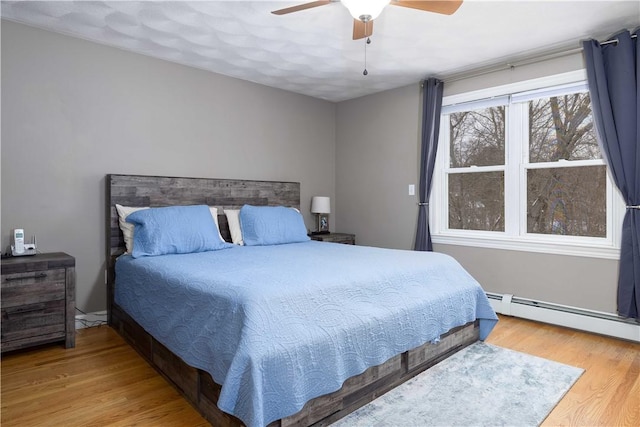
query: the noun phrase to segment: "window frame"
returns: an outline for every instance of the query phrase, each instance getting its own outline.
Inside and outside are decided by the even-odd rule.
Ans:
[[[606,190],[606,237],[564,236],[527,232],[527,170],[554,167],[571,167],[605,165],[604,159],[529,163],[528,145],[523,143],[525,137],[528,143],[528,126],[527,97],[539,98],[549,96],[548,88],[567,86],[564,90],[586,86],[586,74],[584,70],[571,72],[450,96],[443,97],[443,111],[449,111],[441,116],[441,126],[429,209],[430,213],[432,239],[434,243],[545,253],[612,259],[619,259],[622,222],[625,209],[624,201],[612,181],[607,167]],[[457,106],[463,111],[470,107],[503,105],[507,97],[507,109],[505,119],[505,164],[496,166],[479,166],[468,168],[450,168],[449,126],[448,114],[455,111]],[[458,230],[448,228],[448,173],[464,173],[462,169],[469,173],[504,170],[505,218],[505,231]],[[511,116],[518,114],[521,126],[510,126]],[[522,141],[518,145],[510,141]]]

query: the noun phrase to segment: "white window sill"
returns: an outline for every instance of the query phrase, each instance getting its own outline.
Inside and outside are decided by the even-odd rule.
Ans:
[[[432,242],[436,244],[454,245],[474,247],[542,253],[586,257],[619,260],[620,249],[611,244],[587,244],[580,242],[565,242],[551,241],[543,235],[539,238],[526,238],[520,237],[516,239],[512,237],[503,236],[487,237],[486,235],[478,236],[447,234],[432,234]]]

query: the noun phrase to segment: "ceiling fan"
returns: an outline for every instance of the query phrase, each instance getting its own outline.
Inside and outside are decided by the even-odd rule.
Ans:
[[[354,19],[353,34],[353,39],[356,40],[371,36],[373,29],[373,22],[380,14],[385,6],[389,5],[405,7],[430,12],[448,15],[455,13],[464,0],[352,0],[342,0],[342,2],[347,8]],[[319,0],[273,11],[272,13],[278,15],[282,15],[330,4],[333,0]]]

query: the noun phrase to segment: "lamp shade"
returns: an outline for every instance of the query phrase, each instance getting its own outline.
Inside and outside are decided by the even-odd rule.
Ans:
[[[311,213],[329,214],[331,212],[330,207],[330,197],[319,196],[315,196],[312,198],[311,209]]]
[[[343,0],[342,2],[347,8],[354,19],[361,20],[361,16],[367,16],[371,20],[376,19],[381,13],[385,6],[389,4],[389,0]]]

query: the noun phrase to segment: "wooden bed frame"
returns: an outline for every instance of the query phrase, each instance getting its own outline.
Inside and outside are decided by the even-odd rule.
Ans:
[[[244,204],[300,207],[300,183],[195,178],[160,177],[132,175],[106,175],[107,289],[108,323],[161,374],[176,387],[187,400],[214,426],[244,426],[241,420],[218,409],[216,404],[221,388],[207,372],[191,367],[150,335],[114,302],[115,259],[125,251],[124,240],[119,227],[115,204],[138,207],[201,204],[218,207],[220,231],[225,240],[230,241],[230,234],[227,221],[222,209],[240,208]],[[315,398],[308,402],[300,412],[269,424],[270,427],[285,426],[325,426],[339,419],[479,339],[479,327],[477,321],[451,330],[436,344],[425,344],[417,348],[395,356],[384,363],[370,368],[361,374],[347,379],[340,390]]]

